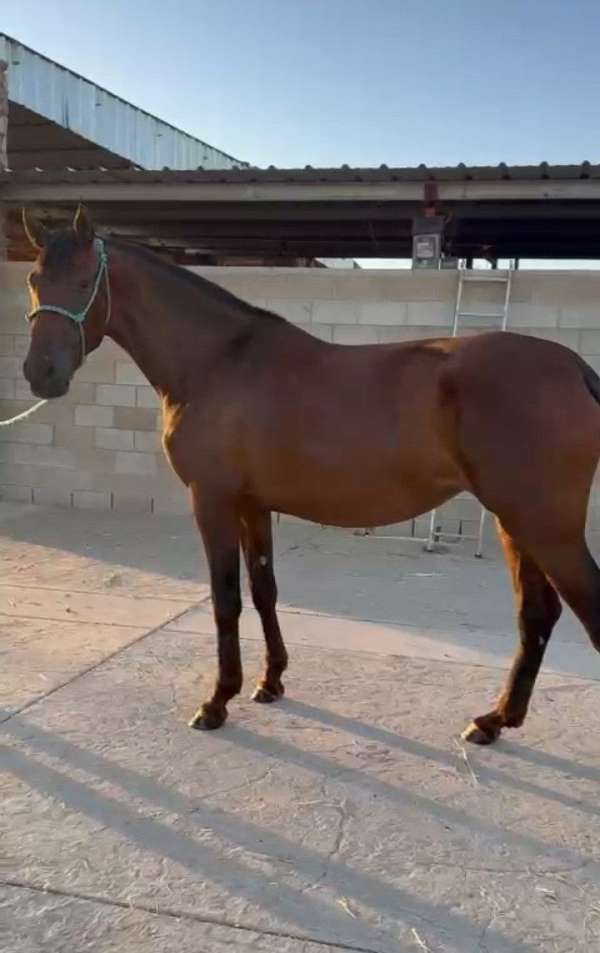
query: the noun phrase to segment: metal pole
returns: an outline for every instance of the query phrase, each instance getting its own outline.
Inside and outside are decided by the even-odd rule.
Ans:
[[[426,552],[431,552],[434,550],[435,532],[435,527],[436,511],[435,509],[430,512],[430,519],[428,536],[425,548]]]
[[[482,557],[483,549],[484,533],[486,517],[486,509],[482,506],[481,510],[477,543],[477,547],[475,555],[478,559]]]

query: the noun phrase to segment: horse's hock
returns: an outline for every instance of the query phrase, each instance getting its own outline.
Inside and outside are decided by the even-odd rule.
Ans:
[[[105,508],[160,512],[189,511],[188,497],[162,457],[158,425],[158,402],[147,382],[125,353],[108,339],[77,374],[69,395],[44,407],[31,420],[0,431],[0,499],[84,508]],[[227,267],[196,269],[240,297],[276,312],[321,338],[343,344],[390,342],[451,334],[458,274],[452,271],[430,272]],[[514,274],[507,328],[560,342],[579,353],[600,372],[600,272],[559,272],[521,271]],[[9,417],[31,405],[33,399],[20,370],[28,341],[28,330],[23,317],[29,306],[26,284],[27,263],[0,263],[0,417]],[[457,498],[439,510],[439,523],[445,532],[476,532],[480,512],[473,500]],[[491,285],[477,290],[472,310],[494,313],[496,289]],[[590,530],[600,528],[600,494],[597,488],[592,496]],[[494,319],[473,319],[478,328],[495,327]],[[425,522],[417,534],[426,532]]]

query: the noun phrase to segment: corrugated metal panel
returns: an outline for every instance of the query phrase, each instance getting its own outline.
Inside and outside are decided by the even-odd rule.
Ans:
[[[227,169],[243,167],[244,163],[137,108],[86,79],[72,72],[5,35],[0,33],[0,57],[8,62],[9,99],[25,107],[146,169],[189,169],[201,166],[208,169]]]

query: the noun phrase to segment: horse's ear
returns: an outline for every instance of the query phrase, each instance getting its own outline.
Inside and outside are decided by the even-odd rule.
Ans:
[[[37,216],[31,215],[25,207],[22,208],[22,220],[25,233],[31,245],[38,251],[45,246],[47,236],[47,229]]]
[[[87,210],[83,205],[79,204],[73,220],[73,229],[80,243],[85,244],[89,244],[94,240],[95,234],[93,222]]]

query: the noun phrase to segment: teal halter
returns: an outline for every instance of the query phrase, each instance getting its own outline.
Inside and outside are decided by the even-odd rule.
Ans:
[[[107,311],[106,315],[105,328],[109,325],[111,314],[111,300],[108,267],[108,260],[103,240],[97,237],[94,242],[98,255],[99,264],[90,298],[84,308],[77,312],[71,311],[60,306],[48,304],[41,304],[26,315],[26,319],[29,323],[39,314],[43,312],[52,312],[63,316],[74,322],[79,327],[81,338],[81,365],[84,361],[86,356],[86,347],[84,325],[86,318],[96,299],[103,276],[106,280]],[[31,284],[28,276],[27,282],[31,293]]]

